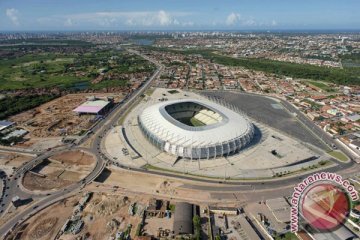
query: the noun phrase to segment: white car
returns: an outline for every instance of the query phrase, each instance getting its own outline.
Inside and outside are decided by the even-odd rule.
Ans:
[[[350,216],[355,218],[360,219],[360,210],[354,209],[352,209],[350,213]]]

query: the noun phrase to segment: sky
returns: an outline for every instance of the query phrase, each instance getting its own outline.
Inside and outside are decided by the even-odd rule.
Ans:
[[[96,30],[360,30],[360,0],[56,0],[0,0],[0,31],[15,31],[50,30],[59,31]]]

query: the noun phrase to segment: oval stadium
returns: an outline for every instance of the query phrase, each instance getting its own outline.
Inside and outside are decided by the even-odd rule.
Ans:
[[[154,145],[159,149],[179,157],[193,160],[200,159],[213,159],[217,157],[229,156],[238,152],[250,143],[254,134],[254,125],[248,121],[244,115],[221,105],[208,101],[189,99],[183,100],[174,100],[157,103],[144,109],[138,117],[138,122],[144,136]]]

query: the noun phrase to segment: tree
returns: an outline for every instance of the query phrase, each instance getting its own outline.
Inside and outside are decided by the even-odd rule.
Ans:
[[[202,239],[200,238],[201,236],[201,218],[197,215],[196,215],[193,217],[193,221],[195,233],[194,239],[198,240]]]

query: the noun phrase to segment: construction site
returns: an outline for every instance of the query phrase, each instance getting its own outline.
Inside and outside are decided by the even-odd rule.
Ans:
[[[93,156],[82,151],[71,151],[67,152],[64,152],[60,154],[52,156],[51,158],[46,159],[41,163],[29,171],[24,174],[23,181],[23,185],[27,190],[34,191],[45,191],[63,188],[69,185],[82,179],[88,175],[95,166],[95,160]]]
[[[71,214],[74,206],[78,201],[79,197],[75,196],[61,201],[44,210],[39,214],[32,217],[26,221],[21,225],[17,227],[13,234],[9,235],[6,239],[14,239],[35,240],[39,240],[54,239],[63,225],[66,220]]]
[[[80,135],[90,128],[97,120],[97,116],[89,114],[77,114],[73,110],[83,103],[89,98],[94,96],[94,94],[86,93],[80,94],[71,94],[61,97],[30,110],[18,114],[11,117],[10,120],[16,123],[18,127],[20,127],[29,131],[28,137],[33,138],[38,138],[57,137],[71,135]],[[121,101],[123,97],[122,93],[113,94],[105,93],[94,97],[113,97],[115,103]]]
[[[31,155],[19,154],[18,153],[2,152],[0,150],[0,167],[1,169],[9,174],[10,173],[15,169],[18,168],[33,158]]]
[[[154,199],[149,196],[137,196],[133,194],[119,194],[84,192],[64,200],[47,208],[38,214],[32,217],[16,228],[6,239],[19,239],[32,240],[55,239],[69,240],[78,239],[112,239],[133,239],[137,236],[145,236],[164,237],[169,236],[173,225],[173,220],[170,213],[167,215],[169,205],[168,201]]]

